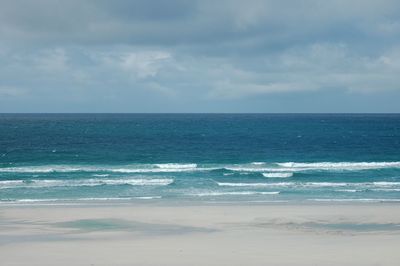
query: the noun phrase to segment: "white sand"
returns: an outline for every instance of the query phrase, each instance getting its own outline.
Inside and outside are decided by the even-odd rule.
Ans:
[[[0,266],[17,265],[336,265],[400,265],[400,228],[396,227],[400,222],[400,204],[313,204],[303,205],[285,204],[241,205],[205,205],[189,206],[131,203],[111,205],[33,206],[0,206]]]

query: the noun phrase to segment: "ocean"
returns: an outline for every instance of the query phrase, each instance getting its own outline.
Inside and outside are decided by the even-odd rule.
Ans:
[[[400,114],[394,114],[0,114],[0,203],[14,204],[43,202],[140,201],[155,201],[254,202],[307,202],[312,201],[345,202],[350,201],[373,202],[389,201],[400,202]]]

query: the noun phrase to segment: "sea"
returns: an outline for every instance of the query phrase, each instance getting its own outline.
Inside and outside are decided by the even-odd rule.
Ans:
[[[0,114],[0,204],[125,201],[203,202],[400,202],[400,114]]]

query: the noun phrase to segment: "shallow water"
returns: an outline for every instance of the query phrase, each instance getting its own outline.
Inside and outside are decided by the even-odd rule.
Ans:
[[[170,224],[161,224],[147,223],[132,221],[117,219],[83,219],[81,220],[75,220],[53,224],[57,227],[67,228],[72,229],[76,229],[82,232],[89,232],[100,231],[104,232],[111,231],[120,231],[133,232],[145,234],[159,235],[166,234],[181,234],[197,232],[213,232],[216,230],[204,228]]]

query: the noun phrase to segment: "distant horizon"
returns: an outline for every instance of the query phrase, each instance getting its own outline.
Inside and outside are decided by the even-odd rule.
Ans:
[[[274,115],[292,115],[290,114],[297,115],[320,115],[318,114],[327,115],[359,115],[367,114],[370,115],[400,115],[400,112],[330,112],[332,113],[326,112],[284,112],[263,112],[265,113],[259,112],[223,112],[0,112],[0,114],[166,114],[164,115],[173,114],[239,114],[237,115],[244,114],[264,114],[269,115],[267,114]]]

